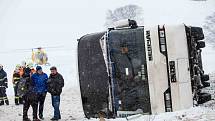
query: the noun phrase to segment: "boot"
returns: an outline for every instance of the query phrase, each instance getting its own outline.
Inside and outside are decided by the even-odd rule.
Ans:
[[[23,121],[32,121],[28,118],[23,118]]]
[[[23,104],[23,98],[21,96],[19,99],[19,104]]]
[[[0,103],[0,105],[4,105],[4,101],[3,99]]]
[[[19,102],[17,98],[15,98],[15,105],[19,105]]]
[[[42,121],[40,120],[37,118],[38,119],[33,119],[33,121]]]
[[[5,101],[6,105],[9,105],[9,100],[7,98]]]
[[[42,120],[44,120],[44,118],[42,114],[39,114],[39,118]]]
[[[4,101],[2,99],[0,102],[0,106],[3,105],[4,105]]]
[[[59,119],[54,117],[49,120],[53,121],[58,121]]]

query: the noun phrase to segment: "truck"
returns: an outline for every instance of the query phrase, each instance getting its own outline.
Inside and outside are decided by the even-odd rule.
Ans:
[[[205,46],[203,29],[200,27],[188,26],[184,24],[172,25],[158,25],[149,27],[147,26],[138,26],[136,20],[127,20],[105,31],[85,35],[78,40],[78,66],[80,89],[84,113],[87,118],[95,118],[101,115],[108,118],[125,117],[137,114],[153,114],[176,111],[189,108],[206,102],[211,100],[211,94],[202,92],[202,89],[210,86],[209,79],[209,75],[204,73],[201,54],[202,50]]]

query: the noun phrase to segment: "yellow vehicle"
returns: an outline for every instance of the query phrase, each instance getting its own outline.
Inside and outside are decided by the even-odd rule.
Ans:
[[[47,65],[48,63],[48,58],[47,53],[42,49],[44,48],[38,47],[40,48],[36,48],[32,49],[32,62],[38,65]]]

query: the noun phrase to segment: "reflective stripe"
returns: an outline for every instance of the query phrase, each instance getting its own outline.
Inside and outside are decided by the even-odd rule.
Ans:
[[[20,79],[20,77],[13,77],[14,80],[16,80]]]
[[[3,80],[7,79],[7,77],[3,77],[5,78],[0,79],[0,81],[5,81]]]
[[[8,98],[6,97],[2,98],[5,100],[8,100]]]
[[[20,98],[16,96],[15,99],[19,99]]]
[[[1,87],[6,87],[4,86],[0,86]]]

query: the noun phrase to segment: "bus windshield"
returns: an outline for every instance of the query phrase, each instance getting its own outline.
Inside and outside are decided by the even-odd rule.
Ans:
[[[147,75],[146,55],[145,52],[144,31],[144,27],[140,27],[136,29],[125,29],[113,30],[108,33],[108,43],[110,56],[110,60],[113,64],[112,65],[112,71],[111,73],[113,78],[112,81],[113,81],[114,93],[112,93],[114,98],[113,104],[115,107],[116,111],[135,111],[139,109],[140,111],[140,109],[145,113],[151,113],[150,101],[149,90]]]

